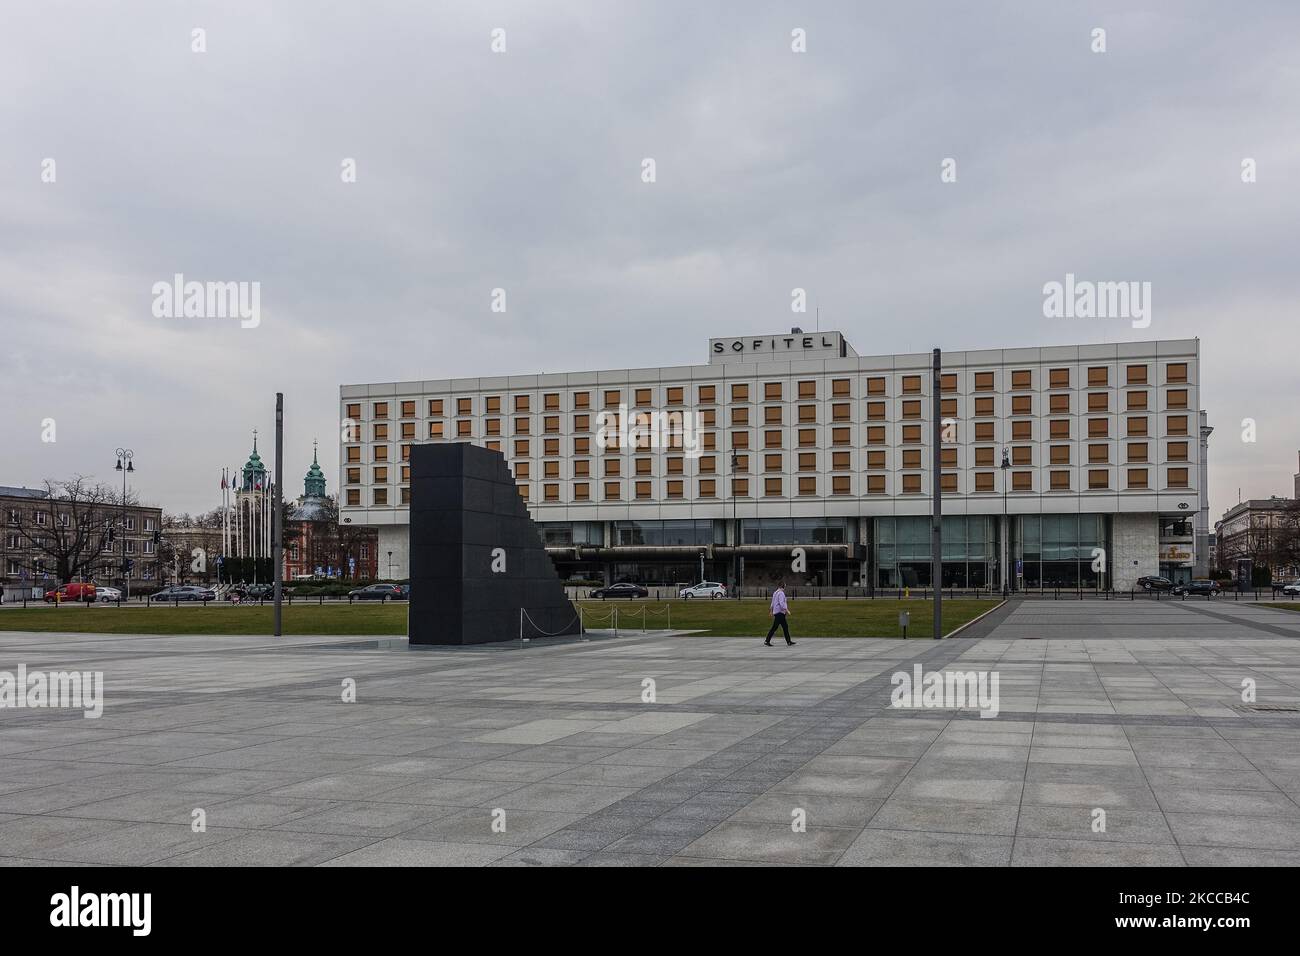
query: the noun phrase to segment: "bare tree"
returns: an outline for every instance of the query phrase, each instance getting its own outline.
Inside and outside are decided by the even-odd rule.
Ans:
[[[41,572],[45,563],[51,564],[57,581],[63,583],[91,574],[109,546],[110,532],[122,505],[121,496],[108,487],[78,475],[62,481],[44,480],[44,496],[34,499],[31,510],[20,512],[20,521],[14,530],[23,544],[25,555],[19,558],[19,564],[35,575]],[[128,495],[127,506],[136,502]]]

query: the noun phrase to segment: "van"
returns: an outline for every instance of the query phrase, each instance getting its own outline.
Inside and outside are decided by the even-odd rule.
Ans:
[[[95,585],[90,583],[78,583],[74,582],[63,585],[56,589],[50,590],[45,593],[44,600],[48,603],[58,602],[65,603],[79,601],[94,602],[96,591]]]

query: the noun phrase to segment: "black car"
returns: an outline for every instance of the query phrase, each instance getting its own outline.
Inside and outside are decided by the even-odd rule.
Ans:
[[[593,590],[590,595],[593,598],[598,598],[603,600],[613,598],[647,598],[649,593],[645,587],[628,582],[624,582]]]
[[[373,584],[362,588],[354,589],[348,592],[348,600],[402,600],[406,597],[401,586],[392,584]]]
[[[1221,588],[1217,581],[1206,579],[1196,579],[1184,584],[1180,584],[1172,588],[1172,593],[1176,595],[1189,594],[1197,594],[1210,596],[1220,594]]]
[[[1160,576],[1142,576],[1137,581],[1137,588],[1148,591],[1169,591],[1173,589],[1174,585],[1170,579]]]
[[[198,586],[172,586],[163,589],[151,596],[150,600],[157,602],[199,601],[206,602],[216,600],[216,593],[212,589]]]
[[[229,590],[227,597],[228,601],[237,595],[241,601],[274,600],[274,584],[267,583],[265,584],[237,585]],[[289,589],[285,589],[283,593],[286,595],[290,593]]]

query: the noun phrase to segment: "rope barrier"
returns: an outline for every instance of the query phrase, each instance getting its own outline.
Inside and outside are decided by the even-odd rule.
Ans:
[[[570,633],[568,629],[575,621],[579,624],[580,634],[582,630],[581,614],[576,616],[558,631],[553,633],[545,631],[532,619],[525,608],[520,607],[520,644],[522,649],[524,641],[524,623],[525,619],[538,631],[540,636],[549,637],[561,636]]]

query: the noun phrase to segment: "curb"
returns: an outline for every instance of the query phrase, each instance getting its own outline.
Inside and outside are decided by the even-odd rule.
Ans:
[[[943,639],[950,639],[956,636],[962,631],[978,623],[1004,606],[1009,603],[1008,599],[1002,599],[998,604],[971,620],[960,626],[950,633],[945,635]]]

